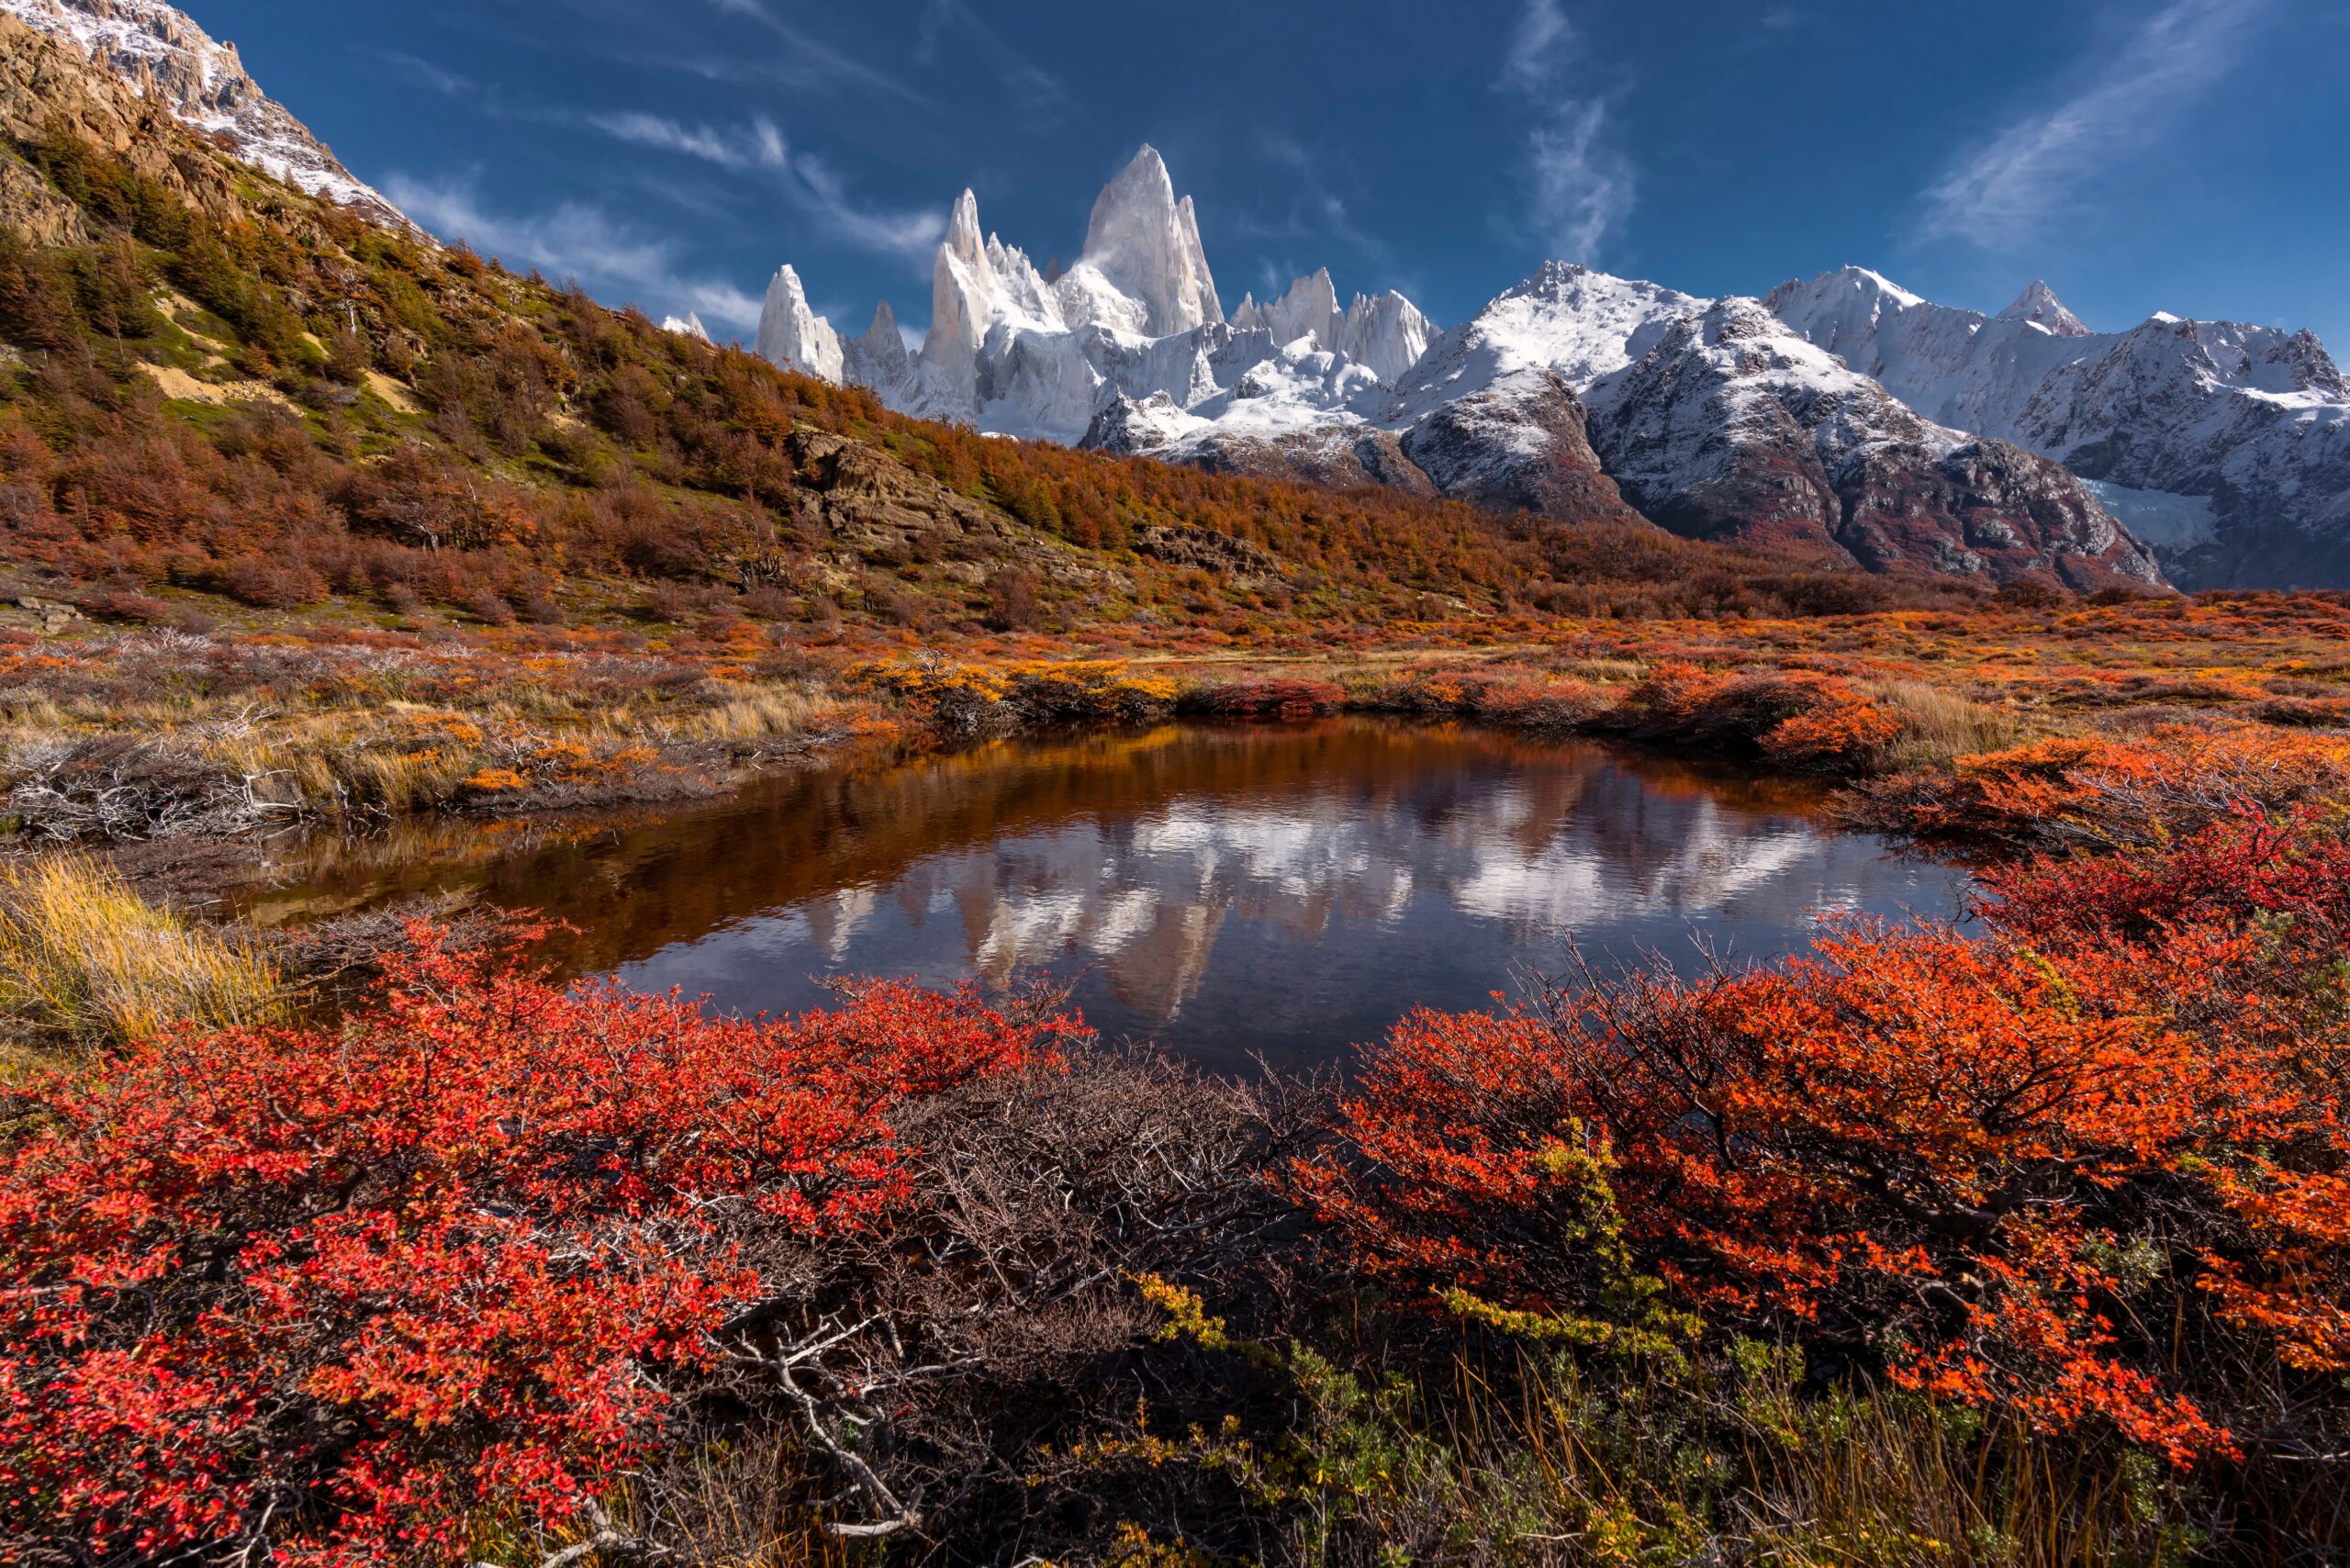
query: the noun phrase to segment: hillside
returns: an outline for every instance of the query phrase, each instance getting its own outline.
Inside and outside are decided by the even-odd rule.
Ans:
[[[829,386],[602,308],[581,294],[384,227],[269,179],[50,41],[0,17],[0,123],[12,155],[0,184],[0,336],[8,344],[0,408],[12,491],[3,551],[17,588],[114,620],[168,624],[243,612],[322,614],[380,625],[767,622],[788,627],[1115,627],[1146,636],[1175,621],[1238,635],[1518,611],[1651,614],[1775,613],[1975,600],[1981,592],[1954,583],[1868,582],[1800,553],[1708,548],[1629,523],[1576,529],[1376,488],[1341,492],[999,440],[889,413],[867,392]]]

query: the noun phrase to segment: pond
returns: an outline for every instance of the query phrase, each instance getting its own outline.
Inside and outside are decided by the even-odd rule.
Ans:
[[[1478,729],[1342,719],[1289,727],[1170,726],[1147,733],[1013,742],[889,763],[843,763],[770,776],[722,801],[586,825],[434,822],[371,838],[323,840],[279,852],[243,912],[268,924],[307,921],[434,893],[540,910],[571,924],[549,951],[572,974],[616,972],[636,988],[680,988],[730,1012],[790,1011],[825,1002],[830,976],[904,976],[937,984],[1051,972],[1105,1036],[1153,1039],[1219,1069],[1340,1061],[1412,1007],[1477,1008],[1535,974],[1562,972],[1570,941],[1602,969],[1654,953],[1686,969],[1705,953],[1763,959],[1805,946],[1835,913],[1953,915],[1964,903],[1966,876],[1824,823],[1818,791],[1592,745],[1533,741]]]

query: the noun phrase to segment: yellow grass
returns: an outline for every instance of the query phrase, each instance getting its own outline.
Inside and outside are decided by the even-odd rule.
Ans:
[[[1888,760],[1894,767],[1907,768],[1946,763],[1956,757],[2005,749],[2022,743],[2030,734],[2020,716],[2009,710],[1982,704],[1956,692],[1919,682],[1869,683],[1865,693],[1903,718],[1906,726]]]
[[[221,934],[143,902],[119,874],[80,855],[65,855],[0,869],[0,1017],[50,1041],[93,1046],[143,1038],[181,1019],[209,1028],[262,1023],[278,1016],[286,994],[286,980],[263,946],[250,936]]]

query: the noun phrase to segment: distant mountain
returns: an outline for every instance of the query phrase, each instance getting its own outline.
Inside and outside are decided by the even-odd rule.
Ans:
[[[2350,386],[2312,333],[2160,315],[2124,333],[2092,333],[2040,283],[1998,317],[1931,303],[1864,269],[1849,267],[1774,289],[1767,303],[1793,329],[1938,422],[2007,440],[2064,463],[2156,552],[2177,582],[2193,588],[2350,586]]]
[[[162,0],[0,0],[0,13],[71,44],[125,80],[139,96],[161,104],[185,125],[224,139],[242,161],[304,191],[352,209],[380,224],[412,229],[416,226],[390,201],[351,174],[302,122],[263,91],[242,65],[234,44],[217,41],[184,12]]]
[[[1294,476],[1337,486],[1382,485],[1572,522],[1650,521],[1685,534],[1795,543],[1873,568],[1979,575],[1999,583],[2036,574],[2078,588],[2162,581],[2154,562],[2071,474],[2031,454],[1919,417],[1883,387],[1839,364],[1751,300],[1706,301],[1666,287],[1553,263],[1447,332],[1400,295],[1358,296],[1343,309],[1326,269],[1298,279],[1279,299],[1222,310],[1192,207],[1147,146],[1100,194],[1078,263],[1053,278],[982,227],[972,192],[957,201],[934,267],[932,329],[918,353],[908,353],[887,306],[866,336],[848,342],[810,308],[798,273],[787,265],[771,283],[757,347],[769,359],[814,375],[867,386],[899,411],[1220,471]],[[2059,325],[2070,322],[2052,296],[2029,304]]]
[[[2034,574],[2052,575],[2077,590],[2162,579],[2151,557],[2063,467],[2007,442],[1970,435],[1927,421],[1875,383],[1792,332],[1756,299],[1730,297],[1675,319],[1638,361],[1594,383],[1588,393],[1595,450],[1627,498],[1657,522],[1684,536],[1808,545],[1841,551],[1872,570],[1924,569],[2009,580]]]

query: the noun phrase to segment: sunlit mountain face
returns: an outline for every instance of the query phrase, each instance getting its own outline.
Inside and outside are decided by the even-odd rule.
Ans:
[[[878,975],[1002,985],[1045,971],[1069,983],[1091,1021],[1109,1035],[1151,1037],[1224,1067],[1259,1054],[1292,1065],[1339,1058],[1416,1004],[1464,1008],[1565,966],[1570,943],[1601,967],[1653,950],[1686,966],[1707,953],[1765,959],[1803,945],[1836,915],[1955,913],[1965,879],[1952,868],[1891,857],[1878,841],[1827,828],[1808,798],[1583,745],[1539,745],[1490,734],[1345,721],[1280,730],[1182,729],[1046,746],[1009,745],[881,770],[829,769],[778,781],[753,799],[689,817],[528,844],[501,857],[450,863],[422,846],[384,850],[375,864],[295,868],[266,914],[354,906],[404,891],[453,888],[560,913],[578,929],[558,939],[557,956],[576,972],[617,969],[640,987],[679,986],[732,1011],[786,1010],[822,1002],[828,977]]]

